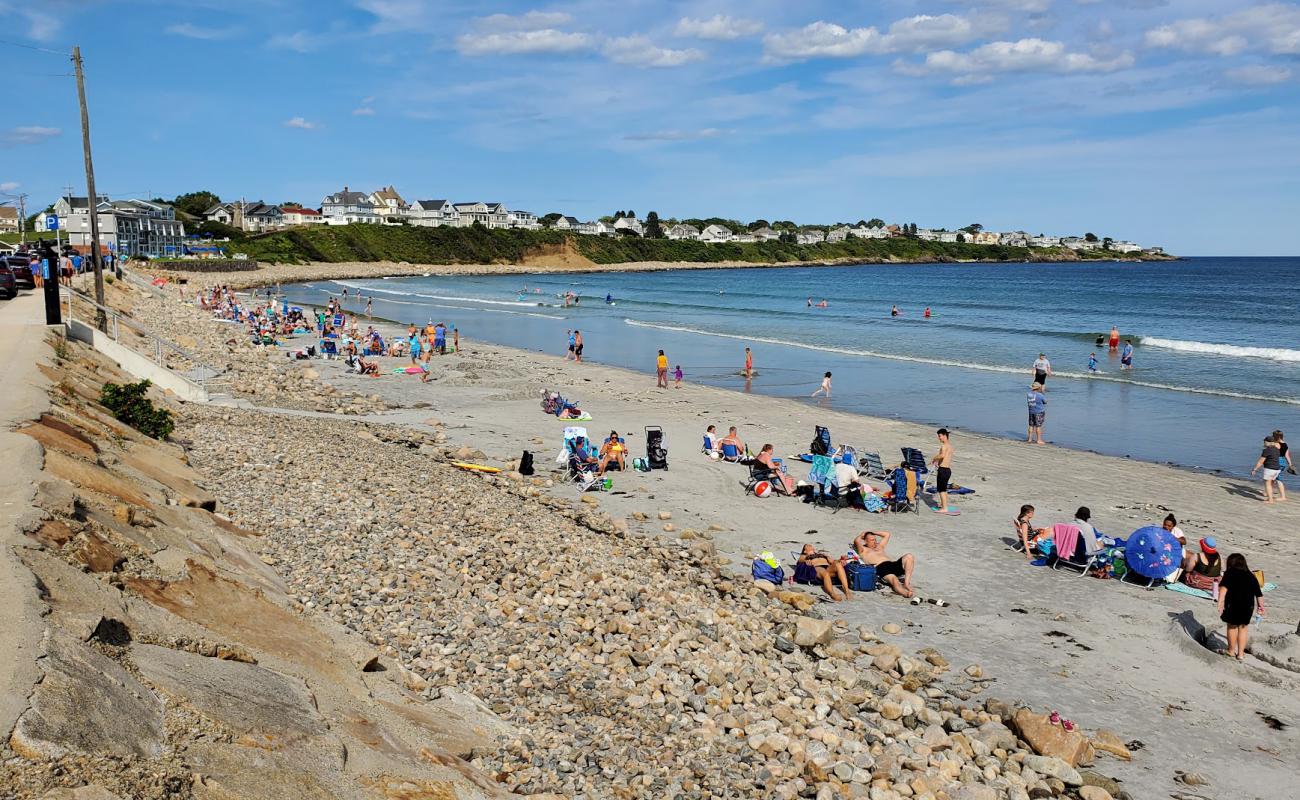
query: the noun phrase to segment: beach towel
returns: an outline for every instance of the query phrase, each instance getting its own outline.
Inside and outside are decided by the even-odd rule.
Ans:
[[[974,489],[967,487],[949,487],[947,490],[947,494],[954,495],[967,495],[976,493]],[[936,488],[932,486],[926,489],[927,492],[932,494],[936,492]]]
[[[1059,557],[1071,559],[1077,547],[1080,534],[1079,528],[1075,525],[1058,523],[1052,526],[1052,537],[1055,544],[1055,550]]]
[[[424,368],[417,366],[410,366],[402,370],[405,374],[421,374],[425,372]]]
[[[1180,582],[1164,584],[1166,589],[1194,597],[1205,599],[1213,599],[1213,595],[1210,592],[1189,586]],[[1275,583],[1269,582],[1262,587],[1262,592],[1269,592],[1274,590],[1278,587]]]

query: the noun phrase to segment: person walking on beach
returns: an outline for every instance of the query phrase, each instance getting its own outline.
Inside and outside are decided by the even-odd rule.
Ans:
[[[369,322],[373,319],[372,313],[373,303],[373,298],[368,296],[365,308],[365,313]]]
[[[1045,422],[1045,408],[1047,400],[1042,392],[1042,384],[1036,381],[1031,386],[1027,396],[1028,408],[1028,429],[1027,442],[1043,445],[1043,429]]]
[[[1041,390],[1045,385],[1047,377],[1051,375],[1051,365],[1044,353],[1040,352],[1038,358],[1033,363],[1032,371],[1033,373],[1033,383],[1038,384]]]
[[[1289,455],[1289,446],[1285,440],[1283,431],[1279,430],[1275,430],[1272,435],[1274,441],[1280,452],[1280,466],[1283,471],[1288,474],[1293,475],[1297,474],[1294,464]],[[1281,487],[1281,478],[1280,474],[1278,480]]]
[[[939,450],[935,457],[931,459],[931,463],[937,467],[936,474],[935,495],[938,501],[939,505],[934,511],[941,514],[956,515],[961,512],[949,508],[947,491],[951,480],[951,466],[953,455],[953,450],[950,440],[950,432],[945,428],[940,428],[936,433],[939,444]]]
[[[1256,472],[1262,470],[1265,493],[1264,502],[1270,504],[1275,503],[1274,492],[1275,486],[1278,494],[1277,502],[1282,502],[1286,499],[1284,487],[1280,480],[1282,451],[1276,439],[1276,434],[1270,434],[1264,441],[1264,445],[1260,456],[1256,464],[1252,469],[1250,475],[1254,476]]]
[[[576,343],[574,331],[570,330],[567,333],[568,339],[567,346],[567,350],[565,358],[566,361],[574,358]]]
[[[1134,349],[1131,340],[1126,339],[1124,347],[1121,353],[1121,369],[1131,370],[1133,367],[1133,353]]]
[[[1227,558],[1225,570],[1219,584],[1218,605],[1221,621],[1225,622],[1228,647],[1226,655],[1242,661],[1248,642],[1248,627],[1258,613],[1261,618],[1265,612],[1260,584],[1249,568],[1244,555],[1234,552]]]
[[[820,394],[828,399],[831,397],[832,373],[828,371],[824,375],[822,382],[818,389],[811,394],[811,398],[816,398]]]
[[[674,388],[680,389],[684,377],[682,369],[680,365],[676,365],[674,373]]]
[[[575,329],[573,332],[574,350],[574,358],[577,363],[581,363],[584,345],[583,338],[579,330]]]
[[[753,357],[750,347],[745,347],[744,377],[748,379],[752,377],[753,369]]]
[[[659,349],[656,361],[657,388],[668,388],[668,360],[663,349]]]

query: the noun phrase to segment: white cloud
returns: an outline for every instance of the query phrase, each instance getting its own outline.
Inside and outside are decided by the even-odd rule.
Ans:
[[[218,40],[228,38],[237,33],[237,29],[232,27],[228,28],[213,28],[198,26],[187,22],[172,25],[165,28],[166,33],[193,39],[204,40]]]
[[[307,53],[318,49],[327,43],[330,38],[326,35],[302,30],[287,34],[277,34],[268,39],[268,45],[274,48],[286,49],[301,53]]]
[[[1162,48],[1229,56],[1248,50],[1259,50],[1282,55],[1300,55],[1300,6],[1292,4],[1272,3],[1251,7],[1222,17],[1184,19],[1149,30],[1145,36],[1145,42],[1149,47]]]
[[[15,145],[38,144],[59,136],[62,132],[60,128],[40,126],[20,126],[7,130],[0,139],[6,144],[11,146]]]
[[[353,116],[371,116],[375,115],[375,110],[368,106],[360,106],[352,111]]]
[[[20,182],[8,181],[0,183],[0,192],[11,192],[21,187]]]
[[[562,12],[529,11],[519,15],[511,15],[500,13],[478,18],[474,21],[477,28],[489,32],[533,31],[557,28],[572,22],[572,15]]]
[[[983,78],[995,73],[1026,72],[1079,73],[1092,72],[1111,72],[1134,65],[1133,55],[1124,52],[1109,58],[1067,50],[1063,42],[1028,38],[1015,41],[1003,41],[991,42],[967,52],[946,50],[929,53],[922,64],[899,63],[896,69],[906,74],[919,75],[944,72],[959,75],[958,81],[963,84],[982,82]]]
[[[765,54],[769,60],[796,60],[812,58],[849,58],[867,54],[878,54],[898,52],[918,52],[939,47],[949,47],[972,41],[1004,27],[1004,23],[996,18],[973,14],[967,15],[942,14],[938,15],[918,15],[898,20],[891,24],[887,32],[882,33],[875,27],[849,29],[834,23],[818,21],[793,31],[769,34],[764,38]]]
[[[307,120],[300,116],[295,116],[283,122],[284,127],[307,130],[313,130],[319,127],[318,123]]]
[[[547,53],[572,53],[591,49],[594,45],[593,37],[583,33],[548,29],[487,33],[470,33],[461,35],[456,42],[457,49],[462,55],[479,56]]]
[[[607,41],[602,48],[602,53],[608,58],[616,63],[647,67],[675,67],[704,59],[706,54],[697,49],[676,49],[662,48],[655,45],[646,37],[642,36],[616,37]]]
[[[24,17],[28,24],[27,36],[32,39],[47,42],[53,40],[61,31],[63,23],[62,19],[57,15],[28,7],[18,7],[5,3],[0,5],[0,12],[7,11],[12,11]]]
[[[685,130],[673,129],[631,134],[626,135],[622,138],[628,141],[686,141],[713,138],[723,135],[728,132],[717,128],[706,128],[695,130]]]
[[[436,4],[421,0],[357,0],[356,5],[362,10],[374,15],[377,19],[371,29],[372,34],[433,30],[437,24]]]
[[[727,41],[756,35],[762,32],[764,25],[761,21],[739,18],[718,14],[708,19],[701,19],[683,17],[678,22],[675,29],[675,34],[680,37],[690,37],[711,40]]]
[[[1264,86],[1273,85],[1285,82],[1291,79],[1293,75],[1292,70],[1286,67],[1278,65],[1249,65],[1225,71],[1226,77],[1236,83],[1254,86]]]

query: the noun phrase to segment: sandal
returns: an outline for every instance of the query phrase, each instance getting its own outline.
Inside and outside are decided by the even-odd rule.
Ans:
[[[1061,723],[1064,730],[1069,731],[1074,731],[1075,727],[1074,723],[1068,719],[1062,719]]]
[[[924,602],[921,597],[916,596],[912,596],[909,601],[910,605],[914,606],[918,606]]]
[[[1049,716],[1049,722],[1054,725],[1060,724],[1062,720],[1061,716],[1057,711],[1053,710]]]

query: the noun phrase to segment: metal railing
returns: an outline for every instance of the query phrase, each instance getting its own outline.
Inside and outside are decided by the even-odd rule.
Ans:
[[[156,364],[202,386],[210,392],[225,387],[224,371],[207,364],[199,357],[134,320],[109,307],[100,304],[93,298],[71,287],[60,284],[60,292],[66,299],[66,322],[71,323],[74,319],[74,301],[91,307],[91,318],[82,322],[95,328],[94,311],[100,311],[105,315],[107,332],[112,340],[146,356]],[[191,365],[187,371],[179,370],[167,363],[168,356],[183,359]],[[123,328],[135,333],[140,341],[123,340],[122,335]]]

